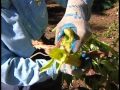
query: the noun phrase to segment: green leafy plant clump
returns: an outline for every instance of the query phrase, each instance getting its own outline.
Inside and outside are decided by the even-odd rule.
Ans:
[[[119,78],[119,52],[116,51],[107,44],[104,42],[98,40],[95,36],[96,35],[92,35],[89,39],[81,48],[81,52],[86,51],[84,52],[88,53],[91,59],[91,63],[93,64],[88,65],[89,61],[88,60],[86,64],[83,63],[85,67],[84,67],[80,69],[84,69],[86,70],[82,73],[83,74],[78,76],[80,77],[71,77],[71,82],[68,83],[70,86],[66,88],[75,87],[76,87],[72,81],[78,81],[79,79],[83,81],[81,82],[85,82],[83,83],[86,85],[82,86],[89,90],[118,90],[119,88],[119,80],[118,82]],[[88,71],[92,70],[90,69],[94,70],[94,74],[90,75],[88,75]],[[66,75],[64,75],[65,80],[68,81],[69,78],[70,80],[70,77]],[[77,86],[81,87],[81,83],[80,85]],[[93,73],[92,71],[91,73]],[[79,82],[80,84],[80,81]]]
[[[51,58],[51,59],[45,66],[41,68],[40,73],[44,72],[50,68],[53,64],[53,63],[57,62],[58,64],[57,70],[56,73],[58,73],[62,64],[67,63],[77,66],[79,66],[79,63],[76,63],[79,61],[80,53],[71,53],[71,45],[74,39],[74,37],[75,35],[73,30],[69,29],[65,29],[64,31],[65,35],[64,36],[61,40],[62,40],[60,44],[60,47],[56,47],[52,49],[49,53],[49,55]],[[72,60],[69,59],[71,58],[75,58],[74,59],[73,63]]]
[[[88,89],[89,86],[89,90],[98,90],[102,88],[103,88],[106,90],[112,90],[111,87],[111,85],[114,85],[114,88],[118,88],[113,90],[117,90],[119,87],[119,83],[118,79],[119,73],[118,75],[119,69],[119,53],[112,48],[107,44],[103,42],[98,40],[95,36],[96,35],[92,35],[84,45],[80,48],[79,52],[75,53],[71,52],[71,50],[70,46],[74,39],[75,35],[73,31],[69,29],[66,29],[65,31],[65,35],[62,40],[59,48],[57,47],[53,48],[50,52],[49,55],[51,58],[51,59],[45,66],[41,68],[40,73],[42,73],[49,69],[56,61],[57,65],[57,74],[60,70],[60,68],[62,64],[68,63],[78,68],[82,71],[80,75],[72,76],[71,77],[66,74],[63,73],[63,83],[65,79],[67,81],[69,82],[66,82],[70,85],[74,84],[73,83],[72,81],[75,77],[75,79],[79,79],[83,81],[85,83],[84,87]],[[84,52],[89,55],[88,56],[89,60],[85,59],[84,60],[84,56],[83,52]],[[87,74],[88,71],[92,69],[94,72],[94,74],[90,75]],[[91,77],[94,76],[99,76],[99,81],[98,78],[90,80],[88,77],[92,78]],[[71,88],[69,87],[68,87],[66,88]],[[94,82],[92,83],[90,82]],[[80,86],[79,84],[78,86]]]

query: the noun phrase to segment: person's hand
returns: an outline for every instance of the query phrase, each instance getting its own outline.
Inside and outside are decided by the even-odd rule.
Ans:
[[[91,36],[91,33],[89,25],[87,20],[85,19],[87,15],[86,16],[81,5],[81,8],[78,10],[74,10],[73,12],[70,8],[70,10],[66,10],[66,12],[62,19],[57,25],[54,29],[55,30],[56,30],[55,44],[57,44],[55,45],[59,44],[59,42],[64,35],[64,29],[71,28],[75,33],[78,37],[79,38],[76,38],[72,44],[71,48],[73,52],[74,52],[78,51],[80,47],[88,38],[89,37]],[[83,6],[84,8],[84,5]]]
[[[47,55],[48,53],[49,55],[50,50],[56,47],[54,46],[56,45],[47,45],[40,41],[34,40],[32,40],[32,44],[34,48],[35,47],[37,49],[44,49]]]

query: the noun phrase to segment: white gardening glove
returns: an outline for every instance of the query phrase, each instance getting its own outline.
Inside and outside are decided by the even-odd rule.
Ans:
[[[75,33],[78,37],[77,36],[76,40],[74,40],[71,46],[71,48],[73,52],[77,52],[82,44],[91,36],[91,33],[90,28],[88,22],[88,18],[90,18],[89,10],[87,9],[92,9],[87,7],[89,6],[82,1],[84,0],[68,0],[68,3],[67,8],[65,14],[62,19],[57,25],[54,30],[56,30],[55,44],[57,45],[61,39],[62,37],[63,35],[64,37],[64,29],[71,28]]]

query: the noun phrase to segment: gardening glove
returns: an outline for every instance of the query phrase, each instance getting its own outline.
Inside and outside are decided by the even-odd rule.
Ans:
[[[88,21],[90,17],[90,9],[89,5],[87,5],[84,1],[80,0],[69,0],[68,3],[66,11],[62,19],[57,25],[54,30],[56,30],[55,44],[58,45],[61,39],[64,35],[64,29],[69,29],[73,30],[76,35],[76,37],[72,43],[71,48],[73,52],[77,52],[82,44],[88,39],[91,35],[90,27],[89,26]]]

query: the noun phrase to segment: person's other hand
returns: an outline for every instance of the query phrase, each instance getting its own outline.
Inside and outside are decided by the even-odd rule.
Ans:
[[[34,48],[35,47],[37,49],[44,49],[47,55],[48,53],[49,55],[50,50],[51,50],[56,47],[54,46],[56,45],[47,45],[40,41],[34,40],[32,40],[32,44]]]

